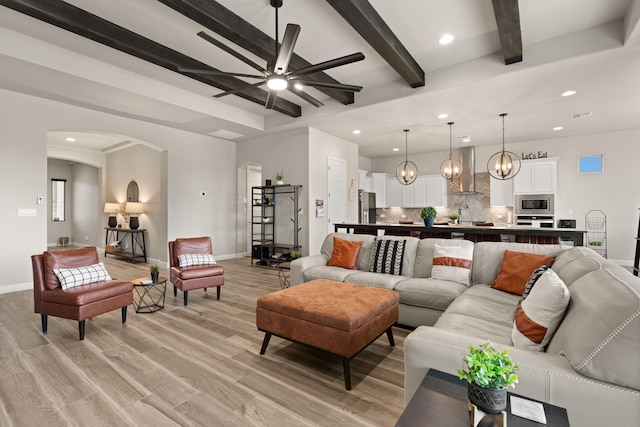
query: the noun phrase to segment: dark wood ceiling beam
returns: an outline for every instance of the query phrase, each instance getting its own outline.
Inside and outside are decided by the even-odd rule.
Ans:
[[[4,6],[24,14],[134,56],[175,72],[178,67],[192,69],[203,69],[216,71],[216,69],[178,52],[65,2],[60,0],[0,0],[0,5]],[[245,81],[234,77],[220,76],[204,76],[185,73],[184,75],[225,91],[239,88],[248,85]],[[274,106],[275,110],[293,117],[301,117],[301,107],[283,98],[278,98]],[[237,94],[238,96],[261,105],[265,105],[268,92],[258,88],[254,88]]]
[[[368,0],[328,0],[326,1],[365,39],[412,88],[425,86],[425,74],[423,70],[373,7]]]
[[[267,61],[273,60],[275,56],[275,40],[219,3],[213,0],[157,0],[162,3],[246,50]],[[316,88],[344,105],[352,104],[355,98],[353,93],[327,88]],[[295,53],[290,60],[289,71],[307,67],[313,65]],[[323,72],[312,74],[311,80],[328,83],[341,84],[339,82]]]
[[[523,52],[518,0],[492,0],[493,7],[505,62],[505,65],[521,62]]]

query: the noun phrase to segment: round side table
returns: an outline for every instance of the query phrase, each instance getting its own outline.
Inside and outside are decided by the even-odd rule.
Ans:
[[[168,278],[160,276],[156,282],[152,281],[150,276],[148,276],[132,280],[137,297],[134,295],[133,303],[136,313],[152,313],[164,308],[166,289],[166,285]]]

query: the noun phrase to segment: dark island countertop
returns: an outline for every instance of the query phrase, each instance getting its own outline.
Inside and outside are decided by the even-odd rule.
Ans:
[[[583,246],[585,230],[581,230],[568,228],[547,228],[512,225],[499,225],[487,226],[462,224],[458,225],[435,225],[432,227],[427,227],[423,224],[415,223],[411,224],[387,223],[382,222],[373,224],[349,223],[334,223],[334,228],[336,232],[340,229],[347,229],[347,232],[357,232],[379,230],[383,230],[392,234],[405,231],[409,236],[411,232],[431,232],[473,234],[504,235],[514,235],[548,237],[557,237],[568,240],[572,240],[576,246]]]

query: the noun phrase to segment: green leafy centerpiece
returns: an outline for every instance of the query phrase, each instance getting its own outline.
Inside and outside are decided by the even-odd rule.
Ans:
[[[468,381],[468,395],[470,402],[474,404],[481,410],[489,414],[495,414],[505,410],[507,405],[507,392],[506,387],[515,385],[518,381],[516,372],[519,367],[512,362],[506,349],[499,353],[488,341],[477,348],[469,344],[469,353],[463,358],[468,370],[457,370],[459,378]]]
[[[437,217],[437,212],[435,208],[430,206],[428,206],[422,209],[421,216],[425,223],[425,226],[430,227],[434,225],[436,217]]]

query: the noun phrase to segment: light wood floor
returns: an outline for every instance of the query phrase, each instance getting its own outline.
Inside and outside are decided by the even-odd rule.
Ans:
[[[255,307],[258,296],[280,289],[276,270],[251,266],[248,259],[220,261],[225,268],[225,279],[220,302],[215,299],[215,290],[189,292],[189,306],[183,307],[181,293],[174,297],[171,285],[167,290],[165,309],[151,314],[137,314],[130,306],[127,325],[121,325],[120,309],[86,321],[85,341],[78,341],[77,321],[50,317],[47,335],[40,330],[40,316],[33,313],[32,291],[0,294],[0,426],[193,426],[393,426],[403,410],[403,343],[409,331],[394,327],[396,346],[392,348],[384,335],[359,354],[351,363],[353,390],[345,391],[341,360],[315,349],[273,337],[264,356],[258,355],[263,336],[255,327]],[[147,275],[148,265],[115,260],[111,257],[104,261],[111,276],[128,280]]]

